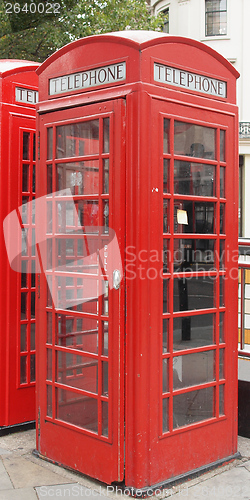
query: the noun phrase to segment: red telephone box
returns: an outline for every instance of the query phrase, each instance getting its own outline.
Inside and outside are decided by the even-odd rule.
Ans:
[[[38,124],[40,137],[39,196],[45,200],[39,238],[41,259],[40,296],[38,300],[38,419],[37,446],[39,454],[105,482],[122,481],[128,487],[140,489],[170,481],[178,476],[237,456],[237,150],[238,128],[235,86],[238,74],[228,61],[210,48],[194,40],[155,33],[127,31],[81,39],[61,49],[44,62],[38,70],[40,95]]]
[[[35,62],[16,60],[0,60],[1,107],[0,112],[1,170],[0,174],[1,184],[1,218],[2,228],[4,223],[5,241],[2,229],[1,234],[1,282],[0,369],[0,434],[9,430],[13,426],[30,422],[35,420],[35,256],[25,242],[29,234],[34,237],[35,222],[32,212],[27,208],[35,196],[35,105],[37,101],[38,89],[38,78],[35,72],[39,65]],[[11,227],[8,217],[12,211],[19,220],[17,231]],[[10,262],[6,249],[6,244],[8,249],[12,249],[15,256],[14,262]],[[17,255],[19,242],[21,247],[21,254]]]

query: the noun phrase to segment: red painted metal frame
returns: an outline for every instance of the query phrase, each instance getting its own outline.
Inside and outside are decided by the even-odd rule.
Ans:
[[[219,385],[227,382],[225,418],[219,416],[218,405],[213,419],[162,435],[161,427],[162,383],[162,282],[160,278],[161,262],[150,262],[150,251],[162,252],[162,126],[162,116],[173,117],[211,126],[220,129],[227,131],[226,160],[222,165],[231,173],[226,175],[226,199],[219,200],[219,183],[214,197],[209,200],[226,206],[225,233],[219,236],[218,206],[215,233],[208,238],[216,240],[225,240],[228,245],[227,250],[226,270],[221,270],[219,275],[229,274],[237,265],[233,260],[233,251],[237,249],[237,210],[238,118],[236,104],[236,79],[239,75],[231,65],[211,49],[194,40],[144,32],[132,32],[85,38],[63,48],[44,63],[39,71],[41,87],[41,101],[38,107],[40,131],[44,138],[42,122],[44,113],[53,124],[57,110],[69,110],[73,119],[82,104],[99,102],[101,108],[106,101],[120,97],[126,99],[126,184],[125,270],[126,274],[125,359],[125,485],[135,488],[143,488],[234,454],[237,449],[237,340],[234,335],[237,324],[237,278],[232,278],[225,290],[226,307],[219,308],[217,284],[216,305],[211,311],[217,316],[221,310],[226,316],[225,328],[226,342],[219,345],[218,324],[214,346],[205,347],[204,351],[214,348],[217,354],[216,369],[217,381],[209,384],[215,388],[218,400]],[[57,97],[48,96],[48,80],[65,74],[61,68],[67,68],[67,74],[111,64],[113,61],[126,61],[126,79],[123,84],[69,92]],[[219,99],[154,82],[152,69],[154,61],[202,75],[212,76],[227,82],[227,98]],[[73,452],[67,447],[59,450],[57,441],[46,442],[44,425],[44,436],[40,436],[40,450],[56,460],[55,449],[62,463],[73,463]],[[218,380],[218,349],[227,348],[225,379]],[[108,482],[113,473],[106,470],[98,470],[95,476]],[[170,200],[170,220],[173,220],[173,192],[163,197]],[[145,276],[152,266],[157,272],[157,279]],[[173,271],[172,267],[167,278],[173,290]],[[91,456],[96,457],[97,441],[92,443]],[[173,249],[173,231],[167,236]],[[185,312],[186,316],[206,311]],[[218,165],[218,153],[212,164]],[[80,465],[81,455],[79,451],[77,457]],[[172,313],[163,317],[174,318]],[[44,412],[44,399],[40,410]],[[164,155],[172,161],[173,156]],[[182,313],[174,313],[177,318]],[[85,468],[78,469],[88,473]],[[121,233],[125,226],[121,225]]]
[[[1,154],[0,162],[1,166],[0,174],[1,178],[0,217],[1,223],[10,212],[17,209],[22,203],[22,159],[21,155],[22,141],[22,131],[26,130],[33,134],[35,130],[35,105],[16,102],[15,95],[15,87],[20,87],[38,91],[38,79],[35,72],[39,65],[28,61],[8,60],[1,60],[0,65],[0,73],[1,113],[0,128]],[[21,275],[10,268],[5,246],[2,229],[0,240],[1,263],[0,272],[1,289],[0,294],[1,314],[0,339],[0,428],[24,423],[35,420],[35,390],[34,383],[20,387],[20,307]]]

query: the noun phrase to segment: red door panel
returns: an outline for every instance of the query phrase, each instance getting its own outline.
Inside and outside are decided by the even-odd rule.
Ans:
[[[85,106],[40,117],[40,144],[41,158],[38,173],[40,190],[38,196],[46,214],[37,240],[41,271],[38,305],[39,330],[38,339],[39,352],[38,373],[40,384],[38,391],[38,410],[39,420],[38,451],[51,459],[106,482],[123,480],[124,458],[123,454],[124,424],[123,408],[124,392],[123,388],[124,296],[123,281],[115,288],[113,284],[113,275],[122,277],[122,258],[124,250],[124,175],[124,134],[125,106],[122,100],[110,102]],[[61,447],[62,439],[66,446]]]

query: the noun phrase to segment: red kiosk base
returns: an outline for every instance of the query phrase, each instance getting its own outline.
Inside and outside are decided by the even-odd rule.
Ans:
[[[115,481],[145,493],[152,485],[163,484],[237,457],[237,270],[238,122],[236,102],[236,80],[238,73],[228,61],[205,45],[193,40],[150,32],[127,31],[81,39],[60,49],[39,67],[40,101],[38,105],[38,127],[40,135],[40,158],[38,168],[38,196],[43,198],[43,217],[38,220],[41,270],[38,304],[38,347],[37,450],[40,455],[109,484]]]

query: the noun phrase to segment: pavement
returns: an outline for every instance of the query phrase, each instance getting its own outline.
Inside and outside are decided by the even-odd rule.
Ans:
[[[82,475],[70,471],[37,457],[32,453],[35,448],[35,429],[19,432],[0,437],[0,500],[37,500],[59,498],[89,498],[95,500],[118,499],[125,500],[128,496],[128,492],[108,486]],[[238,447],[241,457],[229,463],[181,484],[167,488],[162,491],[156,491],[156,499],[171,498],[177,500],[181,498],[188,498],[188,500],[200,500],[204,499],[211,500],[250,500],[250,439],[238,436]],[[149,497],[153,492],[149,490]]]

